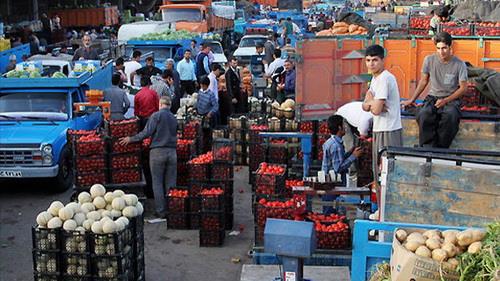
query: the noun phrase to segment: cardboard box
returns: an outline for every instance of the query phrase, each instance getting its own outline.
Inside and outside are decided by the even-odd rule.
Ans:
[[[458,273],[430,258],[421,257],[406,249],[394,236],[392,246],[392,252],[390,260],[391,272],[391,281],[439,281],[443,280],[450,281],[455,281],[459,279]],[[404,229],[408,234],[415,232],[423,233],[427,230],[419,229]]]

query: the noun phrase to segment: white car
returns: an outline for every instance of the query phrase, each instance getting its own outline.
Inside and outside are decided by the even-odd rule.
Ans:
[[[256,46],[259,44],[264,44],[267,40],[267,35],[245,35],[241,40],[237,48],[232,55],[238,59],[239,64],[246,65],[250,64],[252,56],[257,55],[256,50]]]
[[[217,41],[209,41],[207,42],[211,48],[211,50],[214,55],[214,61],[212,62],[217,63],[223,65],[224,65],[227,63],[227,59],[224,53],[221,43]]]

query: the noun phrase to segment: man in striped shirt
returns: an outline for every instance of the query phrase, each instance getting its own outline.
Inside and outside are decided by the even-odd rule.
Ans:
[[[219,108],[218,102],[213,92],[208,88],[210,84],[210,79],[206,76],[202,76],[200,79],[200,86],[201,88],[198,95],[197,102],[197,108],[198,114],[209,118],[210,124],[213,128],[216,124],[216,114]]]

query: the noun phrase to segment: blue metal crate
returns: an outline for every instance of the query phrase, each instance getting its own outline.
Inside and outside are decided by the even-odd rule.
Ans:
[[[443,230],[452,229],[463,230],[463,227],[416,224],[404,223],[382,222],[378,222],[362,220],[356,220],[354,224],[353,250],[352,254],[351,279],[353,281],[364,281],[369,279],[370,274],[373,270],[375,265],[381,262],[385,261],[389,262],[391,254],[392,244],[392,232],[398,228],[412,228],[435,229]],[[373,241],[368,240],[370,230],[385,231],[385,242]]]

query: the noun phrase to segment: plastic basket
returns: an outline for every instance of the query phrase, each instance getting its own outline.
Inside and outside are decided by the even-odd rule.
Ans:
[[[97,183],[104,184],[108,183],[107,176],[107,170],[102,170],[100,171],[96,171],[84,173],[78,173],[78,172],[74,174],[74,183],[76,188],[79,189],[84,189],[88,188]]]
[[[340,231],[335,231],[329,232],[323,231],[316,229],[316,240],[317,244],[316,249],[351,249],[351,237],[350,228],[344,230]]]
[[[183,139],[195,140],[197,138],[201,135],[201,125],[200,121],[196,120],[194,120],[186,123],[183,128],[181,134]]]
[[[113,170],[125,169],[136,168],[141,167],[141,154],[139,153],[121,153],[119,154],[110,154],[110,168]]]
[[[187,186],[189,183],[189,165],[185,162],[179,161],[178,159],[177,166],[177,186]]]
[[[58,273],[39,273],[35,271],[34,274],[34,280],[37,281],[57,281],[61,280],[60,278],[60,274]]]
[[[231,164],[219,163],[214,163],[213,165],[212,163],[211,174],[211,179],[216,180],[232,180],[234,176],[234,166],[231,162]]]
[[[119,232],[107,234],[101,234],[89,233],[89,237],[91,252],[91,254],[100,256],[105,255],[109,256],[114,255],[125,255],[129,253],[132,249],[132,241],[133,236],[130,228],[129,227]]]
[[[90,278],[92,273],[91,268],[91,259],[89,254],[81,254],[65,253],[61,253],[61,273],[63,276],[63,280],[66,280],[70,278],[74,278],[83,277]]]
[[[77,173],[84,173],[107,169],[106,168],[106,159],[103,155],[81,156],[75,155],[77,156],[73,158],[74,160],[74,168]]]
[[[210,178],[210,165],[208,164],[202,164],[188,163],[189,165],[189,178],[192,180],[203,181],[209,178]]]
[[[103,155],[105,152],[105,143],[104,139],[90,140],[82,140],[80,137],[79,139],[72,143],[73,147],[74,154],[80,156],[99,155]]]
[[[49,274],[56,274],[60,273],[61,269],[60,260],[60,253],[53,251],[41,251],[35,250],[32,252],[33,256],[33,267],[36,273]]]
[[[93,255],[91,259],[92,263],[93,273],[93,280],[128,280],[131,274],[129,270],[132,266],[131,251],[130,253],[123,255],[105,256]]]
[[[129,169],[112,170],[111,173],[111,183],[116,184],[130,183],[134,183],[141,182],[142,180],[142,169],[140,168],[131,168]]]
[[[53,251],[57,251],[61,249],[60,238],[60,229],[56,229],[40,228],[33,226],[32,229],[32,246],[34,250]]]
[[[229,138],[229,128],[226,126],[217,126],[216,128],[212,130],[212,139],[227,138]]]
[[[219,194],[221,195],[202,195],[201,198],[201,210],[204,211],[224,211],[224,194]]]
[[[229,126],[229,129],[242,129],[246,128],[246,124],[247,118],[245,115],[234,115],[230,117],[228,122]]]
[[[167,216],[167,227],[170,229],[189,229],[189,220],[188,213],[181,213],[173,214],[169,213]]]
[[[193,140],[188,140],[188,142],[177,142],[176,150],[177,152],[177,158],[181,160],[188,160],[192,158],[195,154],[196,153],[196,149],[195,144]]]
[[[476,25],[475,28],[475,35],[478,36],[500,36],[500,27],[496,26],[491,26],[485,27],[487,26],[482,26]]]
[[[120,139],[118,138],[111,138],[109,142],[110,142],[110,152],[113,153],[130,153],[137,152],[141,151],[141,144],[140,142],[130,143],[126,145],[123,145],[119,143]]]
[[[230,139],[219,138],[213,140],[212,144],[213,158],[214,162],[227,162],[231,163],[234,161],[234,157],[235,147],[234,143],[235,142]]]
[[[248,134],[246,130],[242,129],[233,129],[229,131],[229,139],[233,140],[234,141],[244,141],[248,140],[247,135]]]
[[[446,32],[453,36],[472,36],[473,34],[473,26],[468,24],[464,24],[464,25],[457,26],[453,26],[441,25],[441,31]]]
[[[278,175],[262,174],[262,169],[261,171],[262,163],[261,165],[257,171],[256,176],[256,183],[257,185],[261,184],[266,185],[273,185],[277,187],[278,188],[284,188],[285,180],[286,169],[286,165],[281,165],[273,164],[273,166],[279,166],[285,169],[283,173]]]
[[[201,216],[199,212],[190,212],[189,215],[190,225],[190,229],[199,229],[200,225],[200,216]]]
[[[288,220],[293,220],[294,218],[295,211],[293,206],[289,207],[270,207],[257,203],[256,210],[255,221],[256,219],[256,225],[264,227],[267,220],[267,218],[283,219]]]
[[[105,128],[109,136],[113,137],[114,138],[118,138],[132,136],[138,133],[139,131],[139,120],[136,118],[131,118],[133,119],[129,119],[118,121],[105,121]]]
[[[222,229],[221,230],[211,231],[200,230],[199,233],[199,243],[200,247],[215,247],[222,246],[224,242],[225,235],[225,231],[226,230]]]
[[[90,253],[90,247],[89,238],[86,233],[82,233],[78,231],[68,231],[62,230],[60,236],[61,234],[62,251],[66,253],[71,253],[86,254]]]
[[[168,212],[171,213],[183,213],[188,211],[189,203],[189,198],[187,197],[179,197],[167,196],[167,202]]]
[[[200,214],[200,230],[213,231],[219,230],[220,229],[225,228],[225,213],[223,212],[206,212],[202,211]]]

